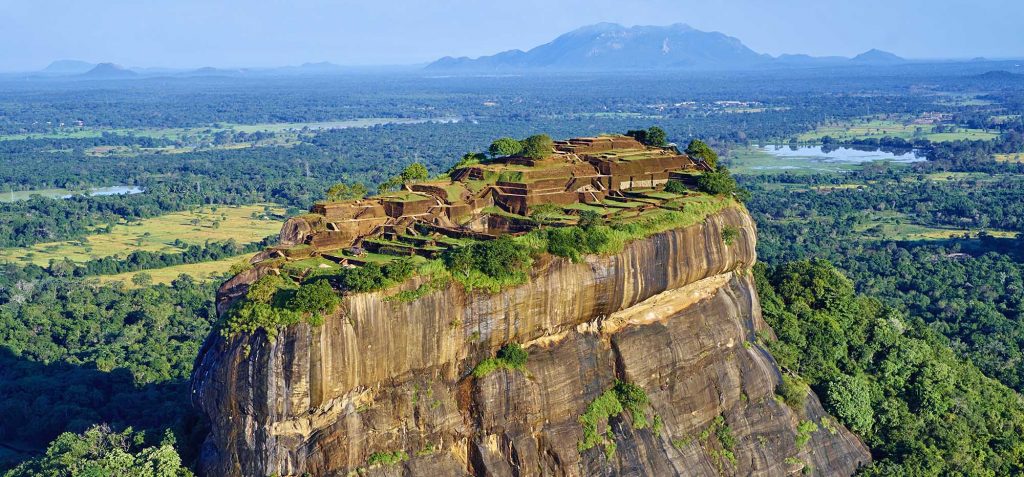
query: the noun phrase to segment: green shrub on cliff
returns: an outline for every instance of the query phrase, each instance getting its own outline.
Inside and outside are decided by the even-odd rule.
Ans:
[[[697,180],[697,186],[700,191],[709,194],[716,195],[731,196],[742,202],[746,202],[750,196],[749,192],[739,187],[736,181],[731,175],[727,168],[720,166],[714,171],[702,173]]]
[[[410,259],[403,258],[393,260],[383,265],[375,263],[369,263],[359,267],[343,269],[338,273],[341,285],[346,289],[358,293],[378,290],[386,288],[402,282],[412,276],[415,267]]]
[[[545,134],[539,134],[528,137],[522,141],[522,149],[521,154],[525,157],[536,159],[541,159],[553,154],[554,143],[551,137]]]
[[[588,450],[598,445],[603,444],[606,456],[611,457],[615,451],[614,437],[611,431],[610,419],[618,416],[625,411],[629,411],[635,429],[642,429],[648,427],[649,422],[646,415],[646,409],[649,405],[649,398],[644,390],[640,387],[624,381],[616,381],[612,388],[604,392],[588,405],[585,413],[578,418],[583,428],[583,439],[577,444],[580,452]],[[655,420],[660,422],[659,418],[655,415]],[[659,428],[655,433],[661,433]],[[605,432],[600,432],[603,427]]]
[[[244,298],[237,300],[225,314],[222,322],[221,333],[225,336],[232,336],[238,333],[253,333],[262,328],[270,338],[274,338],[280,328],[306,321],[315,326],[323,321],[321,314],[294,309],[292,303],[300,303],[304,308],[313,307],[313,301],[310,295],[318,292],[308,288],[298,302],[294,299],[302,289],[291,280],[279,275],[268,274],[262,277],[251,285]],[[320,298],[321,302],[330,299]]]
[[[570,258],[573,262],[579,262],[584,255],[599,253],[605,250],[612,239],[612,228],[602,225],[592,225],[588,227],[579,227],[575,226],[554,228],[547,230],[547,251],[554,255]]]
[[[676,194],[687,194],[690,190],[683,182],[675,180],[670,180],[666,183],[664,191]]]
[[[732,245],[735,241],[735,240],[739,235],[739,230],[733,226],[728,225],[723,227],[721,234],[723,242],[727,245]]]
[[[776,390],[782,398],[784,402],[794,410],[799,410],[803,409],[806,397],[810,390],[808,386],[802,379],[797,376],[793,376],[783,373],[781,381]]]
[[[488,358],[484,360],[475,367],[472,373],[476,378],[482,378],[499,369],[520,370],[524,370],[526,362],[528,358],[528,353],[517,343],[510,343],[501,348],[495,358]]]
[[[400,451],[386,452],[376,452],[370,455],[367,461],[367,465],[371,467],[378,465],[389,466],[396,465],[409,459],[409,455],[405,451],[399,450]]]
[[[442,256],[444,263],[454,278],[462,283],[467,289],[482,288],[495,293],[505,286],[524,283],[527,279],[527,274],[531,261],[531,250],[507,235],[493,240],[478,242],[466,246],[449,249]]]
[[[523,145],[521,141],[507,137],[496,139],[491,145],[488,150],[489,154],[494,157],[512,156],[520,153],[523,149]]]
[[[323,316],[332,312],[340,304],[340,299],[328,281],[324,279],[320,279],[307,284],[303,284],[288,301],[287,305],[290,309],[307,314],[307,320],[314,325],[322,324]]]

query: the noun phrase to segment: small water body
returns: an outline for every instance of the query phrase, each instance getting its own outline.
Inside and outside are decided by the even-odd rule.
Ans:
[[[784,146],[776,145],[760,146],[762,151],[780,159],[801,160],[816,162],[847,164],[860,164],[878,161],[887,161],[906,164],[925,161],[926,157],[914,150],[896,151],[873,148],[832,147],[817,145],[788,145]],[[790,164],[779,167],[788,168],[798,168],[796,164]]]
[[[10,191],[0,193],[0,202],[13,202],[27,200],[33,195],[38,195],[51,198],[66,199],[80,195],[95,196],[128,195],[138,194],[146,191],[139,186],[119,185],[114,186],[91,188],[84,191],[70,191],[66,189],[53,189],[18,191]]]
[[[141,193],[146,190],[136,185],[113,185],[109,187],[91,187],[88,191],[84,192],[85,196],[93,197],[100,196],[129,196],[134,193]],[[74,193],[67,193],[60,197],[60,199],[69,199],[78,195]]]

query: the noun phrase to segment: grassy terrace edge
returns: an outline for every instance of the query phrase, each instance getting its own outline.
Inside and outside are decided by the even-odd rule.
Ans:
[[[743,204],[731,196],[697,193],[668,203],[664,206],[612,224],[603,223],[539,228],[518,236],[506,236],[490,241],[477,241],[455,249],[436,260],[414,257],[395,260],[385,265],[369,264],[357,268],[326,271],[313,269],[298,284],[280,275],[268,274],[255,282],[243,299],[239,299],[221,318],[218,329],[227,339],[241,333],[253,333],[263,329],[272,340],[282,328],[303,322],[318,327],[341,303],[340,295],[373,292],[391,292],[381,298],[387,301],[410,302],[447,287],[453,280],[469,292],[497,293],[506,288],[527,283],[534,260],[546,254],[579,262],[587,256],[621,253],[627,244],[669,231],[695,225],[730,207],[744,209]],[[421,278],[417,288],[397,290],[414,277]]]

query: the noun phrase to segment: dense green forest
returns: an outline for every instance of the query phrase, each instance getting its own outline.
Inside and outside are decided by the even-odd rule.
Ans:
[[[631,76],[455,77],[180,78],[122,82],[0,82],[0,192],[135,184],[146,191],[136,195],[30,199],[0,203],[0,249],[106,233],[111,225],[203,205],[277,203],[294,213],[307,208],[335,184],[360,182],[373,189],[416,161],[440,175],[467,152],[484,152],[495,137],[527,137],[544,131],[555,138],[661,127],[676,145],[702,137],[721,154],[753,144],[783,143],[821,125],[864,118],[939,113],[952,117],[943,127],[984,128],[1000,135],[996,140],[932,142],[889,138],[824,143],[896,149],[916,147],[929,161],[908,166],[873,163],[843,174],[800,171],[738,177],[759,228],[759,284],[766,317],[780,336],[770,347],[781,364],[816,391],[830,411],[866,440],[879,462],[864,471],[870,475],[1008,475],[1020,472],[1022,411],[1018,391],[1024,390],[1024,238],[1024,164],[993,161],[992,154],[1024,152],[1024,84],[978,76],[985,71],[915,66],[881,75],[855,69],[841,76],[821,71],[791,71],[745,75],[718,73]],[[183,275],[171,284],[134,287],[100,283],[94,276],[220,259],[256,249],[223,242],[72,264],[60,261],[49,267],[0,265],[0,459],[0,470],[36,456],[10,475],[46,475],[65,462],[78,462],[80,475],[126,472],[110,465],[180,467],[191,462],[204,426],[191,415],[187,382],[197,350],[217,322],[212,302],[217,279],[200,282]],[[303,128],[302,123],[362,118],[403,118],[441,121],[329,130]],[[212,132],[227,125],[296,122],[299,132]],[[210,129],[208,147],[190,148],[174,128]],[[950,234],[910,236],[916,229]],[[96,153],[107,148],[127,148],[123,154]]]
[[[11,442],[16,449],[32,449],[42,446],[65,431],[81,432],[99,423],[121,428],[129,425],[141,430],[171,428],[186,438],[194,424],[191,420],[187,380],[200,345],[217,319],[212,301],[215,282],[199,283],[184,275],[172,284],[128,290],[119,284],[102,285],[90,280],[51,277],[47,274],[6,266],[0,274],[0,377],[0,413],[0,442]]]
[[[910,475],[1018,475],[1024,471],[1024,404],[1017,393],[983,374],[977,367],[957,356],[936,333],[919,320],[908,317],[870,297],[856,293],[852,282],[826,261],[797,261],[769,268],[759,264],[756,277],[764,316],[779,338],[767,344],[780,365],[794,374],[785,377],[782,392],[789,401],[802,399],[808,384],[823,401],[828,411],[865,440],[876,460],[859,474],[875,476]]]

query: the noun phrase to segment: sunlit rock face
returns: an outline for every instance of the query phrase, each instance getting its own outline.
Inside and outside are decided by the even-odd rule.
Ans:
[[[816,397],[809,395],[802,409],[792,409],[774,397],[781,373],[769,353],[754,343],[756,333],[772,334],[762,318],[750,268],[755,262],[755,228],[747,212],[731,207],[698,224],[633,242],[617,255],[587,257],[581,264],[558,258],[541,259],[534,266],[529,283],[494,294],[464,291],[458,283],[408,303],[381,299],[393,291],[351,295],[323,326],[293,325],[271,341],[262,333],[225,338],[211,334],[196,363],[192,401],[210,420],[211,431],[203,447],[199,471],[206,476],[323,475],[467,475],[786,475],[807,471],[821,475],[850,475],[870,458],[864,444],[824,412]],[[606,443],[581,452],[583,429],[579,419],[595,399],[613,386],[617,379],[641,386],[649,398],[648,418],[658,417],[659,425],[639,428],[627,411],[600,428]],[[478,380],[470,374],[475,365],[509,342],[523,343],[529,355],[524,371],[499,370]],[[409,457],[393,463],[369,465],[372,454],[401,451]],[[807,439],[798,439],[798,425],[807,420],[820,425]],[[728,246],[721,237],[725,226],[735,227],[740,233]]]

